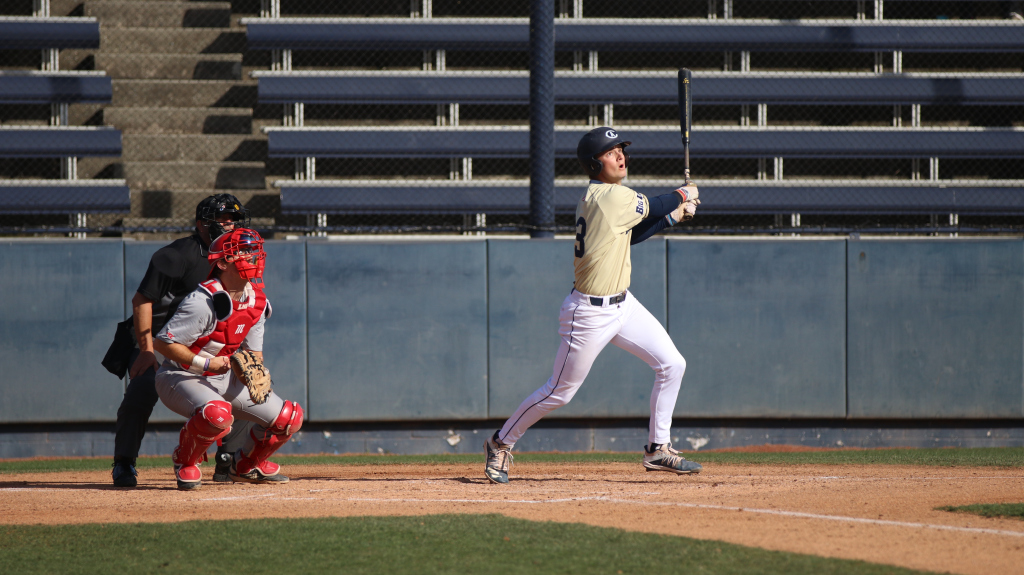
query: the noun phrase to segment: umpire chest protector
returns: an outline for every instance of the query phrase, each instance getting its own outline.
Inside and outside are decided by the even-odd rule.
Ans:
[[[246,291],[248,296],[244,302],[233,301],[218,280],[213,279],[199,284],[198,290],[208,293],[212,300],[217,322],[213,332],[196,340],[189,349],[195,354],[205,357],[230,356],[240,347],[248,332],[265,314],[269,319],[271,308],[262,289],[247,283]],[[213,375],[211,372],[203,375]]]

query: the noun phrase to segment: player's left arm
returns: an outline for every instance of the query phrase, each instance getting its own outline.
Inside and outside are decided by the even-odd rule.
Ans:
[[[681,188],[667,194],[648,198],[649,210],[647,217],[632,228],[631,245],[635,245],[642,242],[668,227],[675,225],[682,217],[681,213],[687,205],[699,203],[697,196],[697,189],[693,186]],[[686,200],[691,196],[693,200]]]

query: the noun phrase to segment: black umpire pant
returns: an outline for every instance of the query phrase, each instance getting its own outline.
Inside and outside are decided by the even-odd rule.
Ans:
[[[155,369],[150,368],[138,376],[130,379],[122,401],[118,409],[115,430],[115,448],[114,459],[134,462],[138,456],[147,425],[159,397],[155,389]],[[253,423],[236,418],[231,430],[222,441],[223,445],[219,450],[232,453],[242,448]],[[140,353],[137,347],[133,352],[128,365],[133,365]]]

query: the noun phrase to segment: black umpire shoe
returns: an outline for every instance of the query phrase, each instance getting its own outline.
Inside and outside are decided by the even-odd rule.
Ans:
[[[216,467],[212,479],[216,482],[232,482],[230,475],[231,466],[233,462],[233,457],[231,453],[218,451],[215,456]]]
[[[132,460],[114,460],[112,472],[113,485],[116,487],[137,487],[137,472],[135,468],[135,462]]]

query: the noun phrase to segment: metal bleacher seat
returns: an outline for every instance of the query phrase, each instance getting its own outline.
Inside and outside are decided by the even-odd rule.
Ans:
[[[693,92],[694,103],[705,105],[749,104],[842,105],[924,104],[937,105],[1010,105],[1019,103],[1024,92],[1024,76],[1017,74],[914,74],[698,72],[699,85]],[[261,103],[362,104],[420,104],[443,103],[524,105],[529,103],[529,72],[313,71],[256,71],[251,74],[258,79],[258,98]],[[672,72],[555,72],[555,104],[594,104],[599,103],[672,105],[678,102],[676,73]]]
[[[937,213],[1024,215],[1024,201],[1019,182],[979,181],[957,181],[939,185],[928,181],[911,181],[895,185],[891,182],[854,180],[806,180],[725,182],[711,180],[699,183],[705,196],[712,199],[702,205],[701,212],[707,214],[819,213],[868,214],[928,214]],[[523,213],[529,208],[529,183],[525,181],[471,181],[407,180],[317,181],[281,181],[281,210],[286,214],[436,213],[453,214],[472,212],[500,214]],[[573,213],[586,182],[556,182],[554,205],[557,213]],[[645,195],[663,194],[679,185],[679,181],[639,180],[625,183]]]
[[[1020,37],[1021,25],[1013,22],[908,21],[904,20],[827,23],[769,20],[688,20],[558,19],[555,23],[555,48],[560,51],[583,50],[612,51],[720,51],[739,50],[762,51],[941,51],[1024,52]],[[477,19],[321,18],[317,19],[281,18],[277,19],[246,19],[248,49],[253,50],[289,49],[300,50],[400,50],[443,49],[450,50],[527,51],[529,38],[529,19]]]
[[[693,130],[691,155],[696,158],[732,158],[776,156],[808,158],[882,158],[930,156],[988,158],[1018,158],[1024,148],[1024,130],[1009,128],[862,128],[828,127],[821,128],[775,127],[756,129],[722,126]],[[529,158],[529,129],[525,126],[501,127],[475,127],[306,127],[302,128],[268,127],[268,156],[273,157],[379,157],[383,158],[442,157]],[[633,157],[680,157],[680,131],[676,126],[637,127],[623,129],[635,142],[628,150]],[[583,130],[578,127],[555,127],[555,157],[575,159],[577,143]]]
[[[112,80],[104,72],[82,71],[53,72],[45,71],[0,71],[0,104],[92,103],[109,103],[112,98]]]
[[[56,51],[64,48],[93,49],[100,47],[100,29],[95,18],[69,17],[0,17],[0,50],[43,50],[45,71],[0,70],[0,105],[51,105],[51,126],[0,125],[0,158],[63,158],[62,179],[46,180],[0,180],[0,214],[72,214],[72,227],[83,227],[85,213],[129,211],[129,190],[124,180],[77,180],[75,167],[77,157],[120,156],[122,151],[121,132],[111,127],[67,126],[67,105],[84,103],[109,103],[112,98],[112,81],[102,72],[58,71]]]
[[[790,51],[1023,52],[1020,23],[993,21],[854,21],[839,23],[785,21],[556,19],[556,50],[639,51]],[[878,105],[1016,105],[1024,89],[1024,76],[1017,74],[915,74],[706,72],[695,74],[695,104]],[[1017,158],[1024,147],[1024,131],[1010,128],[953,128],[737,127],[694,127],[691,156],[721,158]],[[806,213],[1022,213],[1024,205],[1013,190],[1020,182],[903,180],[874,183],[828,180],[703,182],[710,192],[703,213],[801,212]],[[260,103],[363,104],[527,104],[529,94],[528,72],[314,71],[258,71]],[[281,19],[246,19],[249,49],[298,50],[527,50],[529,33],[526,19]],[[529,135],[526,127],[380,127],[267,127],[269,157],[456,158],[529,157]],[[279,181],[283,213],[457,212],[526,212],[529,205],[528,182],[420,181],[288,181]],[[555,81],[555,104],[674,104],[678,99],[675,73],[601,72],[558,72]],[[624,127],[636,143],[629,150],[636,157],[679,157],[681,149],[678,126]],[[556,157],[573,158],[582,128],[556,128]],[[572,212],[581,185],[557,186],[556,212]],[[635,180],[631,186],[650,193],[663,193],[678,183]]]
[[[938,128],[909,130],[896,128],[769,128],[758,130],[739,127],[723,127],[693,131],[692,157],[760,157],[777,155],[806,158],[883,158],[924,156],[1006,158],[1019,157],[1024,145],[1024,131],[1009,129]],[[909,181],[877,183],[821,181],[705,182],[701,184],[714,199],[701,208],[704,213],[752,213],[770,211],[853,213],[933,213],[957,205],[960,213],[989,213],[1000,210],[995,198],[1005,198],[1004,213],[1021,212],[1024,203],[1008,192],[1018,182],[1004,186],[990,182],[945,182]],[[529,157],[529,133],[527,127],[487,128],[431,127],[416,128],[268,128],[270,157]],[[280,181],[282,213],[347,213],[405,211],[428,212],[524,212],[529,206],[528,183],[434,181],[415,182]],[[668,127],[635,127],[623,131],[636,141],[629,151],[633,157],[679,157],[679,129]],[[556,128],[555,157],[574,159],[580,128]],[[555,211],[572,213],[583,182],[559,189]],[[645,193],[664,193],[679,183],[636,180],[631,186]],[[971,198],[987,198],[972,203],[954,202],[950,194],[980,186],[990,191],[971,190]],[[834,193],[820,194],[821,188],[832,188]]]
[[[25,16],[0,16],[0,49],[10,50],[57,49],[99,49],[100,39],[99,24],[95,18],[87,17],[47,17]]]

